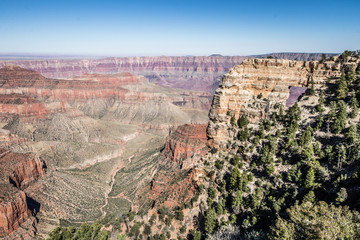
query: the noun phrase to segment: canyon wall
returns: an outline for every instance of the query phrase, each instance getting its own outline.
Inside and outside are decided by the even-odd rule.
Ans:
[[[211,94],[204,92],[198,92],[186,90],[179,90],[160,87],[148,82],[146,78],[128,73],[118,73],[109,75],[93,74],[87,74],[68,80],[49,79],[34,71],[10,65],[0,69],[0,119],[5,121],[16,116],[31,121],[48,118],[51,114],[63,113],[70,117],[85,115],[95,118],[105,117],[120,120],[126,123],[134,123],[155,124],[176,122],[176,114],[181,119],[185,119],[186,115],[182,110],[189,109],[208,110],[211,102]]]
[[[227,141],[232,136],[231,125],[231,119],[237,120],[242,114],[246,115],[251,122],[256,122],[267,115],[274,104],[279,103],[285,106],[286,101],[289,97],[289,87],[308,87],[312,79],[315,84],[324,84],[327,79],[338,78],[341,74],[342,68],[352,66],[357,66],[357,59],[351,59],[342,65],[335,57],[334,61],[327,61],[323,63],[316,61],[309,62],[277,59],[248,59],[243,61],[243,63],[232,68],[229,73],[224,75],[214,96],[212,106],[209,115],[210,120],[207,135],[209,139],[208,144],[212,147],[225,148]]]
[[[214,89],[222,74],[236,64],[240,64],[245,57],[240,56],[222,57],[224,56],[202,57],[175,57],[162,56],[158,57],[130,57],[118,58],[90,59],[74,60],[70,59],[58,60],[20,60],[0,61],[0,67],[10,64],[14,64],[24,68],[34,70],[49,78],[71,78],[85,74],[90,73],[113,74],[121,72],[130,72],[134,74],[143,75],[151,81],[167,87],[172,87],[195,90],[210,91]]]
[[[21,225],[28,221],[30,222],[29,225],[33,225],[35,219],[34,217],[38,209],[34,209],[32,203],[36,203],[25,194],[24,189],[33,184],[41,177],[45,175],[46,167],[45,162],[37,157],[37,155],[30,153],[25,154],[17,153],[1,148],[0,151],[0,227],[0,237],[3,237],[18,229]],[[26,233],[31,235],[31,230]]]
[[[194,166],[194,165],[200,158],[206,154],[208,150],[206,146],[207,137],[206,132],[207,124],[186,124],[180,126],[175,129],[171,130],[170,134],[166,139],[165,147],[162,153],[170,160],[175,162],[179,164],[181,169],[188,169]]]
[[[172,57],[168,56],[151,56],[147,57],[132,57],[93,59],[55,59],[21,60],[0,60],[0,67],[10,64],[14,64],[24,68],[34,70],[48,78],[56,78],[61,79],[66,78],[70,79],[74,77],[89,73],[112,74],[122,72],[129,72],[139,75],[143,75],[151,81],[163,86],[211,92],[213,93],[216,88],[223,74],[229,71],[230,68],[241,63],[245,59],[252,56],[187,56]],[[317,53],[275,53],[270,55],[279,58],[302,60],[317,60],[321,58],[321,54]],[[268,55],[260,55],[267,58]]]
[[[152,179],[151,183],[147,185],[137,193],[137,207],[144,205],[147,202],[151,202],[152,207],[158,207],[165,206],[171,208],[182,205],[184,203],[189,202],[196,193],[198,185],[196,181],[199,169],[197,168],[201,158],[208,152],[206,132],[207,124],[185,124],[172,129],[165,141],[165,145],[158,159],[159,170]]]

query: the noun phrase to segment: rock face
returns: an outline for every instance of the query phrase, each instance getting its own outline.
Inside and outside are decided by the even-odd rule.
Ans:
[[[164,147],[163,153],[167,158],[179,164],[182,169],[187,169],[192,167],[200,158],[206,154],[208,150],[206,146],[207,137],[206,136],[206,124],[186,124],[176,128],[175,130],[172,130],[166,140],[165,149]]]
[[[17,229],[28,219],[33,216],[27,204],[26,195],[23,191],[13,193],[11,197],[13,199],[1,202],[0,209],[0,238],[11,233]]]
[[[147,202],[152,201],[151,205],[158,207],[165,206],[171,208],[182,205],[181,204],[190,200],[196,192],[197,187],[196,178],[198,174],[197,171],[196,166],[202,156],[204,156],[208,151],[206,144],[207,139],[206,134],[206,124],[185,124],[171,130],[168,137],[166,139],[165,146],[161,154],[158,158],[158,164],[161,166],[159,171],[154,176],[150,184],[139,191],[137,199],[137,204],[140,206]]]
[[[28,221],[32,222],[35,220],[33,217],[38,209],[34,209],[33,206],[29,205],[29,202],[34,202],[32,199],[28,198],[23,190],[36,181],[41,177],[45,175],[46,165],[44,161],[40,159],[34,154],[30,153],[26,154],[17,153],[4,149],[0,149],[0,238],[11,233],[20,227],[24,222]]]
[[[222,148],[226,146],[227,138],[232,137],[231,125],[230,121],[232,117],[236,120],[244,113],[252,123],[266,116],[270,107],[277,103],[285,105],[286,101],[289,97],[289,87],[305,87],[309,85],[312,79],[315,84],[323,84],[327,79],[341,76],[341,63],[334,61],[329,61],[322,63],[316,61],[312,62],[307,62],[277,59],[247,59],[241,64],[231,69],[229,73],[224,75],[214,96],[212,106],[209,115],[210,120],[207,132],[209,146]],[[349,61],[342,66],[347,67],[357,65],[355,60]]]

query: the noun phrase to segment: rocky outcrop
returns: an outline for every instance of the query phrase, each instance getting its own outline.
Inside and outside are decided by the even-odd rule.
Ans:
[[[19,192],[14,192],[12,196],[0,202],[0,238],[11,233],[17,229],[27,220],[33,216],[27,204],[26,198],[26,194],[22,191],[17,191]]]
[[[6,182],[8,181],[16,187],[20,189],[24,189],[45,174],[46,166],[45,162],[36,155],[32,153],[27,153],[25,154],[21,153],[17,153],[4,149],[0,149],[0,176],[1,180]]]
[[[224,75],[214,96],[212,106],[209,115],[210,120],[207,135],[209,139],[208,144],[212,147],[225,147],[228,139],[232,137],[231,125],[230,121],[232,117],[236,120],[243,114],[247,116],[251,122],[255,122],[267,115],[274,104],[279,103],[285,106],[286,101],[289,97],[289,87],[307,87],[312,79],[315,84],[322,84],[328,79],[336,78],[340,77],[342,69],[351,66],[357,66],[357,60],[350,59],[345,63],[340,63],[335,57],[334,61],[328,61],[321,63],[316,61],[308,62],[278,59],[250,59],[244,60],[242,64],[231,69],[229,73]]]
[[[35,220],[33,217],[39,209],[30,204],[36,203],[35,205],[39,205],[33,200],[26,196],[25,192],[22,191],[32,184],[45,174],[46,166],[45,162],[37,157],[35,154],[29,153],[25,154],[17,153],[4,149],[0,149],[0,238],[11,233],[20,227],[24,222],[28,221],[32,222]]]
[[[186,124],[176,128],[175,130],[171,130],[169,135],[166,140],[165,148],[162,152],[165,157],[170,160],[175,162],[179,164],[181,169],[187,169],[193,167],[196,162],[203,156],[207,153],[208,150],[206,144],[207,139],[206,134],[206,124]]]
[[[196,193],[198,185],[198,178],[199,174],[198,164],[202,156],[206,155],[208,148],[206,144],[207,139],[206,134],[206,124],[184,124],[170,130],[169,135],[166,139],[165,145],[157,159],[158,170],[152,179],[150,183],[138,191],[135,203],[138,208],[144,205],[151,205],[156,208],[163,206],[170,208],[180,206],[184,203],[189,202]]]

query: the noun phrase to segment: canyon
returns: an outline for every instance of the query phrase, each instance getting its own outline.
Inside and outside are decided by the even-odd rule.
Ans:
[[[128,211],[132,203],[131,195],[137,193],[137,189],[150,183],[151,179],[143,176],[148,168],[155,173],[159,171],[158,157],[170,127],[188,123],[207,123],[207,110],[210,106],[211,98],[210,93],[179,89],[167,88],[150,83],[145,77],[137,76],[127,72],[112,74],[86,74],[65,80],[47,78],[36,72],[13,65],[8,65],[0,70],[1,146],[5,148],[1,153],[2,184],[1,189],[3,193],[1,205],[1,236],[7,239],[25,238],[44,237],[56,226],[65,221],[72,223],[94,221],[109,213],[122,214]],[[115,190],[127,193],[115,199],[112,194]],[[33,211],[33,204],[39,207]]]
[[[266,107],[271,103],[271,99],[284,102],[289,98],[289,87],[307,86],[311,78],[317,84],[330,77],[338,77],[340,68],[336,63],[305,62],[275,59],[247,59],[240,57],[211,56],[207,57],[156,57],[68,60],[0,60],[0,123],[2,128],[0,133],[1,155],[1,188],[5,194],[1,198],[1,234],[7,239],[45,237],[55,226],[86,222],[91,223],[110,214],[120,216],[132,210],[138,211],[151,207],[155,209],[164,206],[171,208],[178,207],[194,198],[202,178],[209,175],[201,161],[211,147],[221,148],[225,146],[228,138],[232,134],[229,130],[231,117],[238,119],[241,114],[246,114],[252,122],[267,116]],[[190,223],[200,209],[198,204],[197,209],[186,215],[186,221]],[[230,69],[230,73],[225,75],[216,91],[219,79]],[[270,99],[270,103],[257,96],[261,95]],[[209,127],[207,112],[211,106]],[[303,56],[294,54],[291,58]]]
[[[36,71],[46,77],[60,79],[69,79],[86,74],[98,73],[103,74],[114,74],[122,72],[131,72],[132,74],[145,76],[151,82],[167,87],[210,92],[214,93],[223,74],[227,73],[231,67],[239,64],[245,59],[252,56],[191,56],[185,57],[181,56],[177,57],[164,56],[144,57],[115,57],[99,59],[29,59],[23,60],[19,59],[15,60],[5,56],[3,61],[0,59],[0,67],[11,64],[27,69]],[[261,55],[255,56],[259,58],[271,56],[275,58],[298,60],[307,61],[321,59],[322,55],[318,53],[274,53],[272,54]]]

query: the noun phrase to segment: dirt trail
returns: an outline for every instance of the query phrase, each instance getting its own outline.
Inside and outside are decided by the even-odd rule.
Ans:
[[[102,214],[101,218],[106,216],[106,211],[103,209],[107,206],[110,192],[112,191],[115,180],[115,175],[116,177],[117,172],[125,166],[124,161],[116,168],[115,168],[111,174],[111,177],[110,186],[107,191],[106,190],[104,194],[105,196],[105,202],[100,208],[100,210]],[[135,154],[128,158],[128,162],[131,162],[132,158],[134,158]]]

